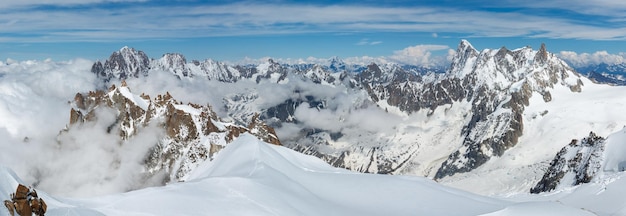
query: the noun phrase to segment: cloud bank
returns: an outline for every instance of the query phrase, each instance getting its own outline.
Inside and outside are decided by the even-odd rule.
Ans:
[[[369,56],[364,56],[348,57],[342,60],[349,65],[367,65],[371,63],[377,63],[382,64],[393,63],[430,67],[447,67],[455,53],[455,50],[446,45],[424,44],[407,47],[401,50],[393,51],[392,55],[375,57]],[[308,57],[295,59],[287,58],[275,58],[276,61],[283,64],[318,64],[322,65],[327,64],[329,59],[327,58]],[[226,61],[226,63],[243,65],[250,64],[259,64],[267,62],[271,57],[264,57],[259,59],[245,58],[239,61]],[[374,45],[373,42],[367,41],[365,42],[361,41],[355,45]],[[434,55],[433,52],[440,52]]]
[[[557,55],[561,58],[569,63],[574,67],[582,67],[586,66],[602,64],[602,63],[611,65],[614,64],[621,64],[626,63],[626,53],[622,52],[615,54],[611,54],[606,51],[599,51],[592,53],[578,53],[571,51],[562,51]]]

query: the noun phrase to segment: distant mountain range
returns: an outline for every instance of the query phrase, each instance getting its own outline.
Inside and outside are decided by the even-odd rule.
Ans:
[[[595,81],[599,83],[614,85],[626,85],[626,63],[616,64],[612,64],[600,63],[602,64],[589,65],[581,67],[577,67],[576,70],[582,74]]]

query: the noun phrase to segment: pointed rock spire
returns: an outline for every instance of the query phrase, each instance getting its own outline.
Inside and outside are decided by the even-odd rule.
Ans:
[[[545,46],[545,43],[542,43],[540,48],[536,55],[535,56],[535,62],[542,63],[542,64],[546,62],[548,58],[548,53]]]

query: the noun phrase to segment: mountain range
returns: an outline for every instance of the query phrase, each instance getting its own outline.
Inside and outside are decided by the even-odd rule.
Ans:
[[[104,62],[97,61],[91,69],[102,81],[103,86],[123,80],[149,79],[150,74],[162,71],[171,74],[173,79],[189,82],[204,80],[226,83],[227,88],[235,89],[245,87],[248,91],[223,91],[221,104],[211,104],[223,107],[223,117],[242,124],[251,120],[254,113],[259,113],[259,119],[276,129],[282,144],[289,148],[318,157],[334,166],[369,173],[418,175],[445,182],[457,182],[457,177],[466,180],[468,174],[479,172],[491,166],[489,162],[506,159],[511,149],[525,149],[525,140],[537,140],[528,136],[546,130],[532,126],[533,122],[550,122],[546,127],[559,127],[550,117],[561,118],[559,109],[549,109],[550,105],[557,107],[568,106],[561,98],[587,94],[585,90],[599,85],[587,79],[556,56],[548,51],[543,43],[537,51],[527,47],[511,50],[504,48],[478,51],[467,41],[463,40],[458,46],[450,67],[445,71],[394,64],[347,65],[337,58],[328,59],[328,64],[281,64],[271,59],[259,65],[232,65],[212,60],[188,62],[182,54],[166,54],[158,59],[149,59],[144,52],[125,47],[114,53]],[[547,147],[539,153],[547,155],[523,163],[539,173],[548,167],[548,162],[568,140],[590,131],[596,131],[607,134],[616,130],[625,119],[617,118],[607,126],[590,124],[579,128],[570,128],[555,134],[542,134],[546,139],[539,141]],[[526,183],[522,188],[528,192],[533,183]],[[530,177],[539,183],[540,174]],[[575,124],[586,124],[587,120],[578,120]],[[270,88],[276,91],[266,92],[261,88]]]
[[[599,83],[602,83],[614,85],[626,85],[626,63],[619,63],[613,64],[601,63],[599,64],[594,64],[577,67],[576,68],[577,71],[591,79]]]

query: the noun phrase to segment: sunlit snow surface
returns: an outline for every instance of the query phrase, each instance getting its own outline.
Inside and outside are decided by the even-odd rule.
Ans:
[[[192,173],[188,181],[101,197],[78,199],[54,198],[39,190],[40,195],[49,205],[47,215],[482,215],[567,215],[624,214],[626,183],[623,173],[612,176],[614,180],[605,184],[591,184],[558,193],[545,195],[525,195],[514,198],[499,199],[482,196],[443,186],[425,178],[417,177],[365,174],[334,168],[314,157],[301,154],[286,148],[263,143],[250,135],[243,135],[223,150],[214,161],[204,163]],[[7,199],[20,180],[13,172],[6,168],[0,168],[0,199]],[[0,207],[0,214],[7,214],[6,209]]]

